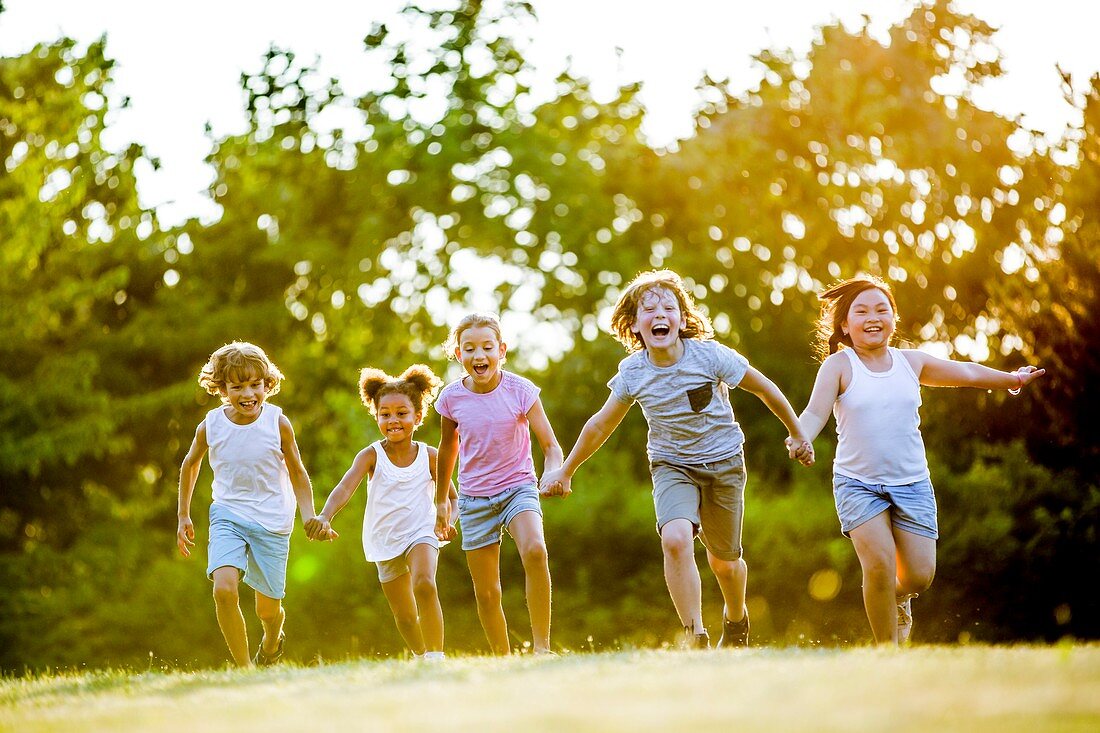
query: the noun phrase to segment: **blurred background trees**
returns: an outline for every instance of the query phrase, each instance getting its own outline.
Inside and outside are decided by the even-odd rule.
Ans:
[[[319,503],[376,429],[354,392],[356,372],[367,364],[395,372],[417,360],[455,377],[440,348],[449,324],[474,306],[504,313],[512,367],[537,381],[559,438],[567,448],[602,400],[622,350],[605,332],[607,311],[623,284],[640,270],[669,266],[687,277],[722,341],[741,351],[802,407],[815,377],[809,335],[821,286],[861,270],[894,283],[907,342],[1002,367],[1039,362],[1049,376],[1020,398],[968,390],[925,390],[924,429],[941,509],[940,577],[917,604],[919,641],[1096,638],[1100,608],[1081,580],[1098,574],[1098,435],[1086,412],[1096,402],[1100,242],[1100,79],[1082,100],[1083,125],[1055,144],[969,102],[969,89],[1000,72],[994,34],[986,24],[941,2],[916,7],[884,45],[865,32],[827,26],[806,59],[777,48],[759,55],[763,83],[738,94],[723,79],[702,79],[696,134],[672,150],[651,150],[638,132],[644,111],[629,86],[611,100],[594,99],[586,80],[563,74],[549,98],[533,91],[523,29],[535,21],[527,4],[461,2],[452,11],[407,10],[396,22],[364,30],[368,59],[391,69],[392,87],[354,97],[285,50],[271,47],[260,73],[244,76],[249,130],[215,142],[211,196],[222,208],[220,220],[167,228],[137,202],[134,171],[157,164],[138,146],[111,152],[101,146],[112,66],[101,42],[84,49],[64,40],[0,61],[0,302],[0,668],[149,663],[217,665],[224,657],[201,560],[179,560],[172,540],[178,465],[199,419],[216,404],[193,381],[210,350],[236,337],[261,343],[289,377],[278,399],[295,425]],[[636,410],[578,476],[572,498],[544,506],[555,588],[556,642],[573,649],[666,642],[677,624],[664,587],[648,489],[644,422]],[[797,471],[781,450],[782,426],[756,401],[734,395],[752,473],[746,539],[755,640],[773,644],[850,643],[866,639],[855,554],[838,532],[828,484],[833,439],[821,437],[817,467]],[[375,579],[355,539],[364,493],[336,520],[343,539],[320,546],[294,534],[287,603],[295,657],[399,653],[402,647]],[[442,552],[439,580],[451,646],[463,652],[484,648],[463,559],[455,546]],[[505,551],[505,600],[517,639],[526,637],[519,559]],[[209,496],[207,469],[192,510],[201,538]],[[707,618],[718,618],[720,599],[707,587]],[[419,437],[438,438],[431,418]]]

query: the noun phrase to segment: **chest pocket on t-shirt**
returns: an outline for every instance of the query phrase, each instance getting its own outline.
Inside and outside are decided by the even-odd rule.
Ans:
[[[696,413],[702,412],[710,403],[713,397],[713,386],[709,384],[687,390],[687,394],[692,411]]]

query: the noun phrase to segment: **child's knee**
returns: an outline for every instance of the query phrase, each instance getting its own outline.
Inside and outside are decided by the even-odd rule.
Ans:
[[[499,606],[502,600],[502,590],[500,584],[487,584],[475,587],[475,598],[478,605],[485,607],[492,607]]]
[[[280,603],[276,602],[272,603],[258,604],[256,609],[257,615],[262,622],[274,622],[278,620],[282,612]]]
[[[666,557],[681,557],[687,554],[694,555],[694,535],[685,527],[667,527],[662,530],[661,536],[662,550]]]
[[[535,542],[530,542],[520,549],[520,555],[522,564],[526,567],[534,567],[548,565],[548,555],[545,543],[540,540]]]
[[[435,596],[437,592],[437,588],[435,580],[431,575],[425,574],[421,575],[414,575],[412,582],[412,587],[414,595],[418,598],[426,598]]]
[[[747,565],[742,557],[735,560],[725,560],[711,556],[710,565],[715,575],[720,579],[737,580],[747,575]]]
[[[217,604],[222,605],[228,604],[235,605],[239,602],[239,593],[238,584],[235,580],[227,579],[216,579],[213,588],[213,596]]]

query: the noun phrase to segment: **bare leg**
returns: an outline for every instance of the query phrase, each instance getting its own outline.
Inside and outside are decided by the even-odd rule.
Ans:
[[[213,590],[218,624],[229,649],[234,663],[241,667],[248,667],[252,666],[248,648],[247,631],[244,618],[239,605],[239,584],[240,572],[236,567],[224,566],[214,570],[212,576],[214,585]]]
[[[525,583],[526,599],[531,621],[533,652],[538,653],[550,651],[551,602],[551,578],[541,516],[535,511],[524,511],[515,516],[507,527],[516,542],[525,573]]]
[[[918,535],[896,528],[892,528],[895,545],[897,549],[897,587],[896,592],[898,596],[922,592],[930,586],[936,571],[936,540]]]
[[[467,561],[473,583],[479,618],[481,622],[493,654],[506,655],[510,653],[506,618],[502,606],[502,594],[499,563],[500,543],[495,543],[485,547],[467,551]]]
[[[256,593],[255,606],[257,614],[264,628],[264,635],[262,641],[264,652],[270,655],[277,652],[285,618],[285,613],[281,605],[281,600],[271,598],[257,591]]]
[[[723,560],[715,556],[708,549],[707,554],[708,562],[718,581],[725,605],[724,614],[726,620],[737,622],[742,621],[744,614],[747,586],[747,565],[743,558],[732,561]]]
[[[897,609],[896,600],[897,578],[896,558],[897,550],[891,526],[889,511],[884,511],[850,532],[863,572],[863,595],[866,612],[877,644],[897,644]]]
[[[411,573],[405,573],[395,579],[382,583],[382,589],[392,611],[397,628],[409,649],[415,654],[419,655],[425,652],[425,644],[418,616],[418,611],[413,592]]]
[[[662,549],[664,557],[664,571],[666,583],[682,625],[689,628],[695,633],[702,633],[704,629],[701,606],[701,581],[694,555],[694,527],[688,519],[672,519],[661,528]]]
[[[438,559],[438,550],[431,545],[422,543],[414,546],[409,553],[411,572],[412,591],[419,614],[421,631],[426,651],[435,651],[442,652],[444,647],[444,621],[436,584],[436,574]]]

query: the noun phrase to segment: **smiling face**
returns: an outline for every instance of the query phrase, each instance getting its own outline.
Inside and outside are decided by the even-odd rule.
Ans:
[[[414,432],[421,419],[421,413],[417,412],[413,403],[409,396],[399,392],[391,392],[382,396],[376,403],[376,418],[379,429],[388,442],[392,444],[402,443],[411,439]]]
[[[669,349],[674,347],[680,338],[682,316],[679,302],[674,293],[664,287],[654,287],[644,293],[639,300],[631,330],[641,338],[647,350],[656,349]]]
[[[268,391],[263,375],[255,372],[242,374],[230,372],[227,376],[224,386],[219,388],[219,393],[228,406],[227,417],[236,424],[247,424],[256,420],[259,416]]]
[[[887,295],[876,286],[863,291],[854,299],[842,324],[842,330],[851,340],[853,346],[863,349],[873,349],[888,346],[895,329],[895,314]]]
[[[462,365],[471,378],[473,390],[479,392],[491,391],[500,381],[500,364],[506,353],[506,345],[500,341],[494,329],[488,326],[472,326],[462,331],[458,339],[458,345],[455,349],[455,357]]]

